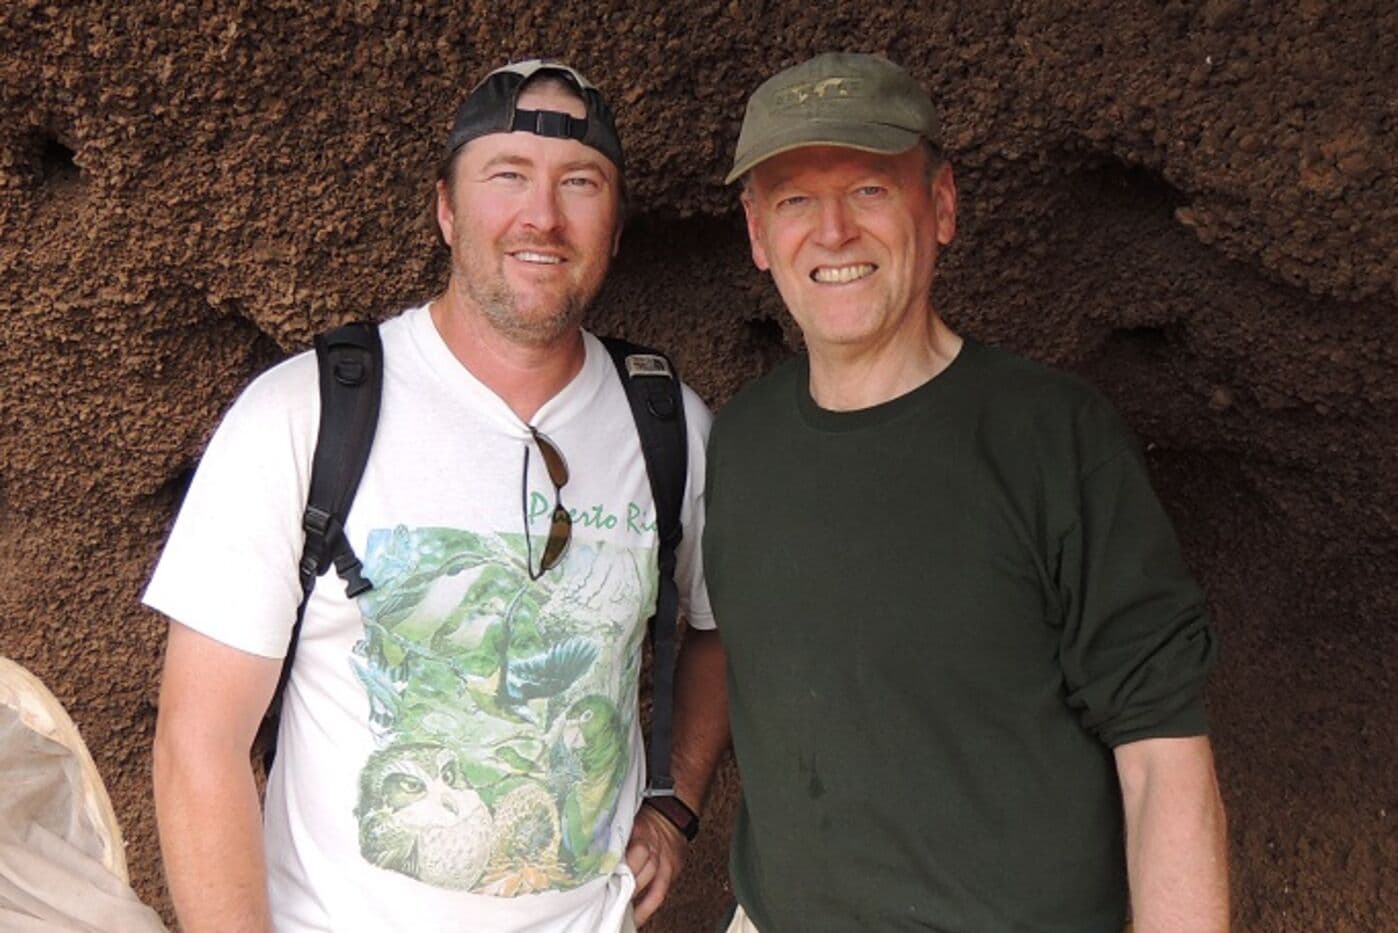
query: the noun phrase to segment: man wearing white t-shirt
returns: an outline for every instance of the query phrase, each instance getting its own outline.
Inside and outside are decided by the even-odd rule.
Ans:
[[[437,220],[452,257],[449,285],[436,299],[383,324],[384,386],[375,442],[345,528],[375,588],[355,600],[329,575],[312,590],[283,706],[277,758],[261,816],[248,750],[277,683],[300,596],[297,565],[319,406],[315,357],[305,353],[263,374],[235,403],[209,445],[144,599],[171,619],[154,756],[156,803],[166,875],[185,931],[446,930],[630,931],[658,908],[683,861],[686,841],[673,808],[640,807],[645,776],[636,698],[641,642],[658,590],[656,514],[633,417],[606,349],[579,322],[603,281],[622,229],[623,160],[611,113],[597,89],[566,65],[528,61],[489,74],[459,109],[437,186]],[[690,458],[675,579],[689,626],[677,669],[674,769],[678,799],[698,810],[726,734],[723,668],[700,566],[704,444],[710,416],[695,394],[684,388]],[[550,520],[559,501],[573,517],[571,526]]]

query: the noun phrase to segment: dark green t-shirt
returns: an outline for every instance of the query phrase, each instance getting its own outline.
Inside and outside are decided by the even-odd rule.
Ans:
[[[1111,747],[1140,738],[1204,733],[1200,692],[1215,652],[1204,609],[1130,435],[1100,395],[1075,379],[968,340],[953,363],[929,383],[885,404],[851,413],[822,410],[810,399],[805,359],[793,360],[745,391],[719,414],[710,440],[704,559],[710,597],[729,660],[730,708],[744,790],[732,860],[738,898],[763,933],[906,930],[1120,932],[1127,909],[1121,806]]]

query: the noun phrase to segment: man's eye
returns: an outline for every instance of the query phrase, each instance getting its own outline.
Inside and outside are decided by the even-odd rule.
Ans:
[[[883,195],[887,189],[879,185],[865,185],[856,190],[861,197],[877,197]]]
[[[776,206],[781,209],[788,209],[798,207],[805,204],[808,200],[807,196],[795,195],[791,195],[779,199]]]
[[[521,173],[513,171],[506,170],[496,172],[490,176],[492,180],[511,181],[521,181],[524,177]]]
[[[567,186],[586,189],[596,189],[600,186],[596,179],[588,176],[575,176],[564,179],[563,184]]]

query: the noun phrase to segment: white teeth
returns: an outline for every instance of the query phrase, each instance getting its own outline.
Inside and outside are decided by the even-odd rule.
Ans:
[[[561,257],[527,251],[519,251],[511,255],[518,260],[531,263],[550,264],[557,264],[562,262]]]
[[[855,281],[863,278],[873,273],[877,267],[873,264],[864,263],[835,267],[818,267],[811,274],[811,278],[818,283],[829,284],[841,284]]]

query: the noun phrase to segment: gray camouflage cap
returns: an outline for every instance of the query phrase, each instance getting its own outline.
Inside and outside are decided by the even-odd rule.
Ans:
[[[826,145],[890,154],[908,151],[922,139],[938,144],[937,114],[929,96],[907,72],[882,57],[863,53],[825,53],[783,71],[763,83],[750,97],[736,148],[735,162],[724,183],[731,184],[759,163],[775,155],[800,147]]]

